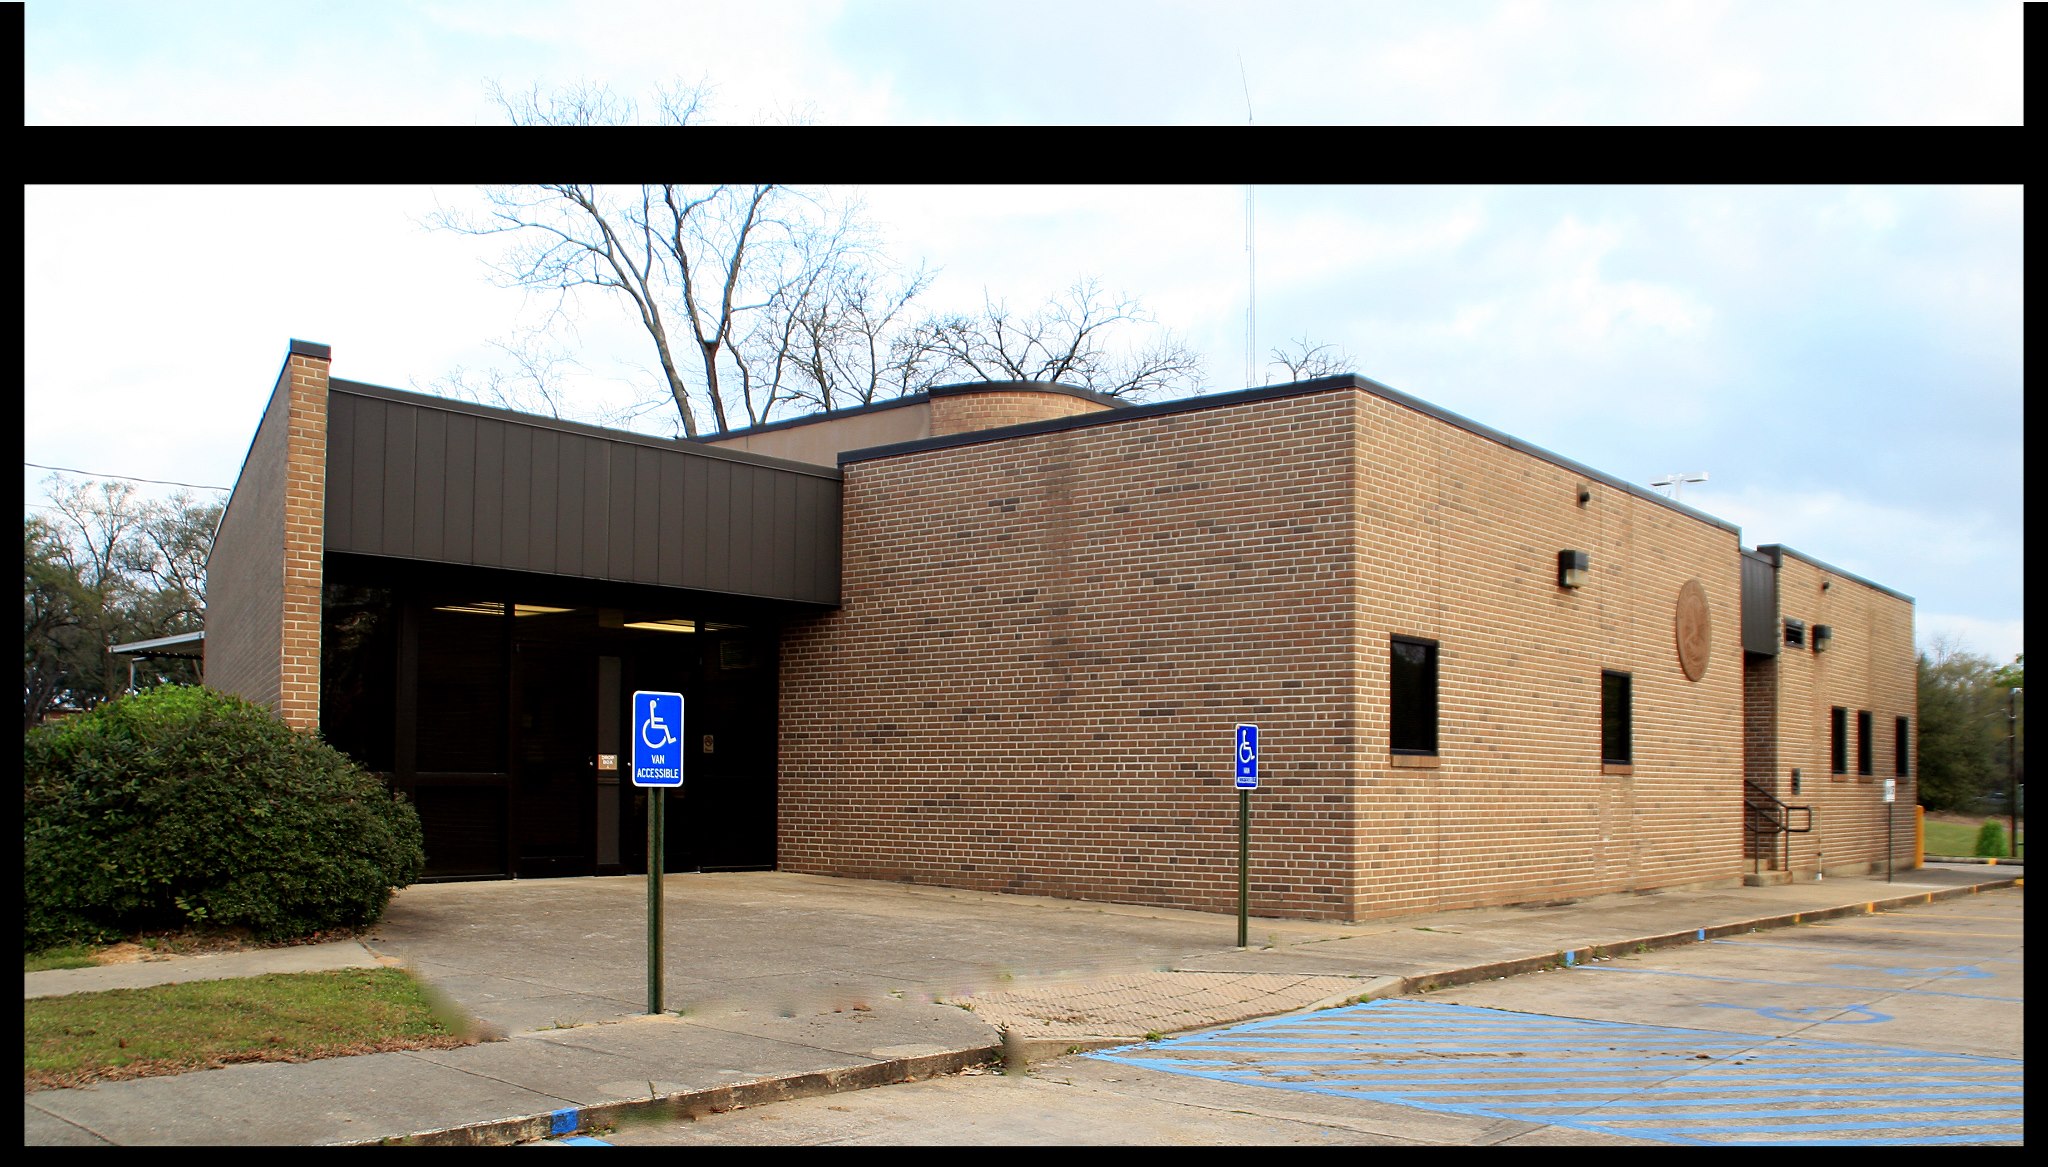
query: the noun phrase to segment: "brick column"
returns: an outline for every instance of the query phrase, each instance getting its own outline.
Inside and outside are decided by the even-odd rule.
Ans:
[[[295,728],[317,730],[320,704],[321,608],[323,577],[325,481],[330,347],[293,340],[288,361],[289,386],[284,527],[281,669],[277,714]]]

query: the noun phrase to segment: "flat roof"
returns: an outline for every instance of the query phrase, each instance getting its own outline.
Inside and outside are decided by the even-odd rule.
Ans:
[[[204,630],[170,636],[109,646],[108,651],[113,654],[190,658],[202,657]]]
[[[715,434],[702,434],[688,440],[705,443],[784,430],[925,403],[935,397],[960,396],[991,392],[1037,392],[1070,396],[1104,405],[1110,409],[1128,409],[1132,405],[1122,399],[1087,389],[1054,382],[1010,380],[1001,381],[953,383],[877,401],[768,422]]]
[[[1849,572],[1780,544],[1771,544],[1758,547],[1755,553],[1774,558],[1773,567],[1777,556],[1789,556],[1800,560],[1816,568],[1910,603],[1916,603],[1913,597]]]
[[[1360,390],[1668,508],[1695,519],[1739,535],[1738,526],[1675,501],[1648,488],[1615,477],[1356,374],[1343,375],[1144,405],[1129,405],[1113,410],[916,440],[844,452],[837,458],[841,465],[911,453],[1150,418],[1342,390]]]

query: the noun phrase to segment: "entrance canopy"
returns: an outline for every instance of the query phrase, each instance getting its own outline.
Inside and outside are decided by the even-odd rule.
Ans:
[[[324,551],[666,587],[748,598],[836,606],[839,600],[841,474],[834,468],[544,418],[336,379],[329,382]]]

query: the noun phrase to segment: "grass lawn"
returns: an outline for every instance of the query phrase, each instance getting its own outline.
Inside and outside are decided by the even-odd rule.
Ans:
[[[401,1049],[453,1047],[472,1043],[461,1020],[436,1007],[417,981],[400,969],[351,969],[186,983],[25,1000],[25,1089],[74,1087],[95,1081],[176,1073],[250,1061],[296,1061]]]
[[[1960,821],[1940,820],[1930,816],[1924,820],[1924,843],[1926,855],[1969,857],[1976,855],[1976,837],[1984,819],[1976,818]],[[2010,829],[2006,819],[1996,819],[2002,829]]]

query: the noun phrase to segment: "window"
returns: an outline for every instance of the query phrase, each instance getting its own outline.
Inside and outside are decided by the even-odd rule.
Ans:
[[[1805,641],[1805,625],[1803,621],[1788,617],[1784,621],[1784,644],[1791,647],[1804,647]]]
[[[1602,763],[1608,765],[1629,765],[1632,760],[1632,724],[1631,679],[1629,674],[1612,671],[1602,671],[1602,713],[1601,717]]]
[[[1868,711],[1857,711],[1857,774],[1869,776],[1873,774],[1872,746],[1872,714]]]
[[[1909,718],[1901,716],[1895,719],[1894,769],[1897,776],[1903,778],[1909,776]]]
[[[1390,749],[1393,754],[1437,754],[1437,646],[1435,642],[1397,637],[1392,639],[1390,670]]]
[[[1846,710],[1841,707],[1833,707],[1831,711],[1831,771],[1835,774],[1847,774]]]

